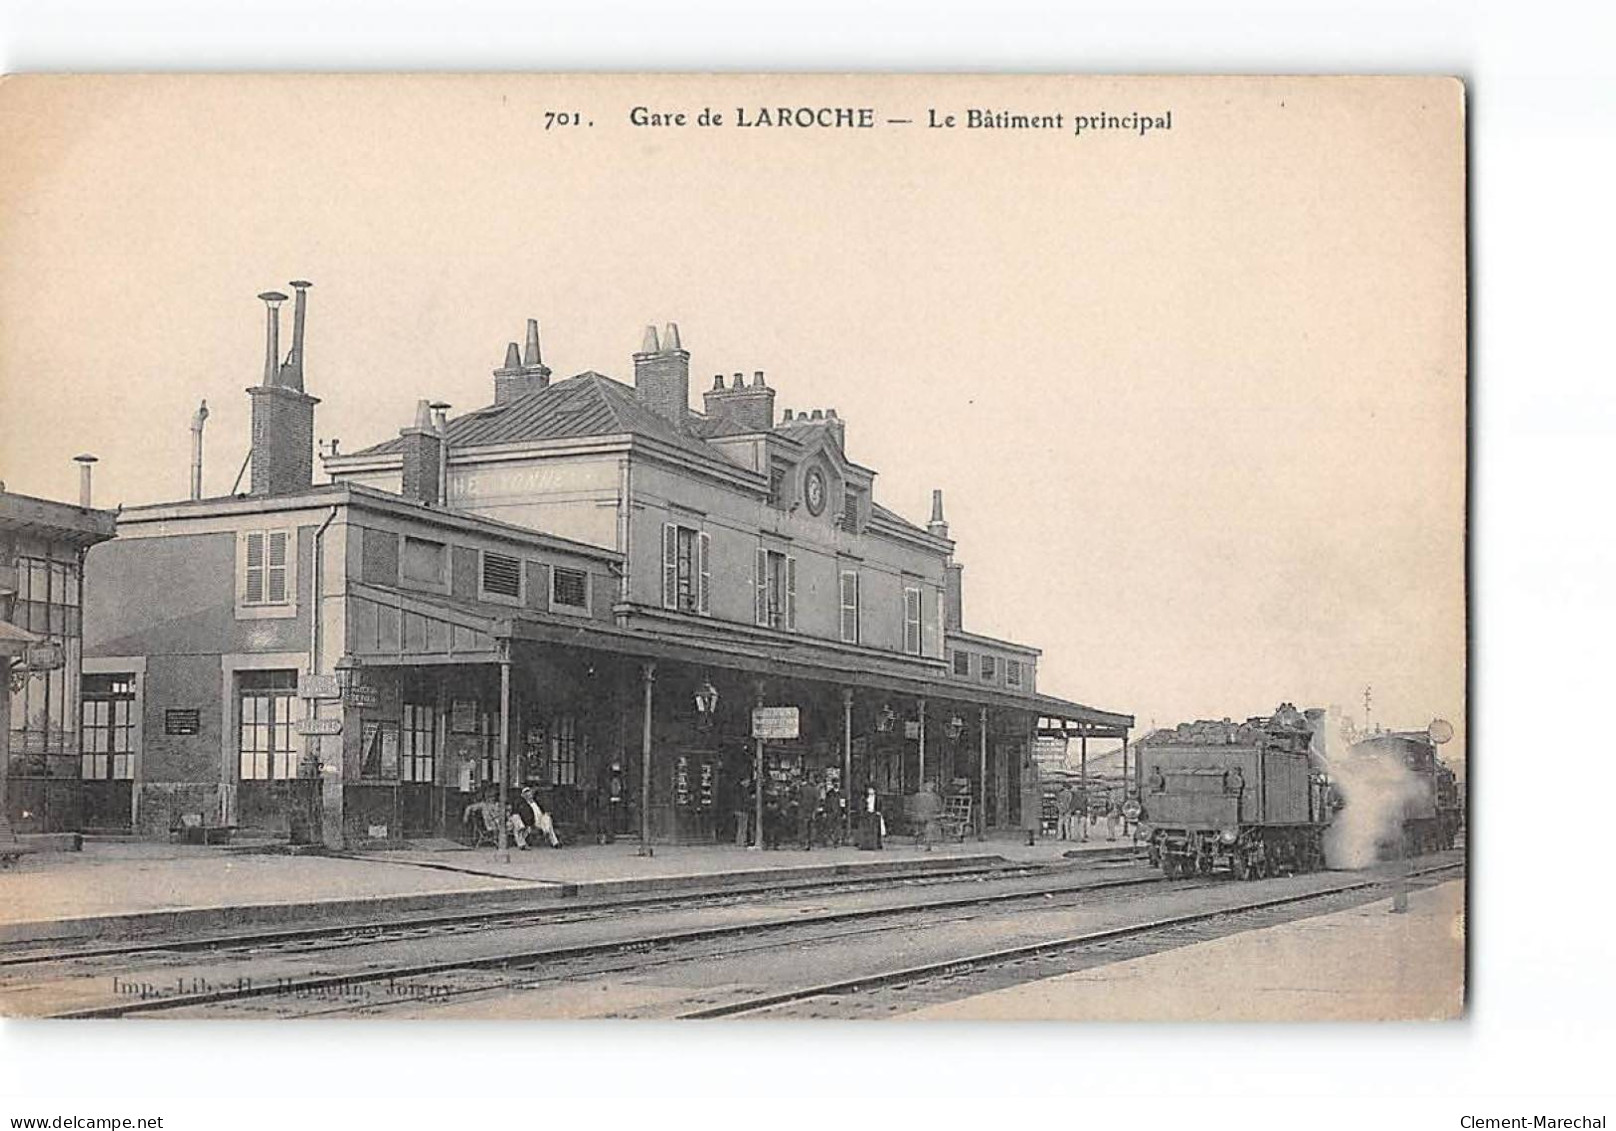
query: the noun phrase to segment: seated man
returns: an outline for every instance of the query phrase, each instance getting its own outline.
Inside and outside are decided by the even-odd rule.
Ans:
[[[463,812],[463,823],[467,828],[467,834],[473,841],[474,845],[480,844],[485,835],[497,841],[499,826],[499,806],[493,798],[484,798],[467,806]]]

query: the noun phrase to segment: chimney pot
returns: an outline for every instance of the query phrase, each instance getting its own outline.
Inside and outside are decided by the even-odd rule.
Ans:
[[[713,384],[713,391],[722,391],[724,388],[724,379],[722,374],[715,374]]]
[[[783,418],[785,422],[790,422],[794,420],[794,413],[792,409],[788,408],[784,410],[784,416]]]
[[[944,521],[943,507],[943,491],[935,488],[932,492],[932,509],[931,522],[935,523]]]
[[[508,343],[505,355],[504,368],[510,370],[516,370],[521,368],[522,364],[520,349],[517,343],[513,341]]]
[[[92,465],[97,461],[97,457],[91,454],[85,453],[74,457],[75,462],[80,464],[80,506],[86,510],[92,507]]]
[[[818,420],[823,419],[823,410],[815,408],[817,409],[812,410],[812,420]]]
[[[647,324],[642,340],[641,353],[652,353],[659,352],[660,346],[656,326]]]
[[[525,366],[536,367],[542,365],[539,331],[539,325],[537,319],[529,318],[527,322],[526,339],[526,348],[522,361]]]
[[[662,348],[665,352],[682,349],[677,323],[669,322],[666,326],[662,342]]]
[[[765,387],[764,374],[764,370],[756,370],[754,376],[753,387]]]
[[[743,389],[745,384],[743,374],[738,372],[733,375],[731,386],[734,389]]]
[[[836,420],[838,416],[837,412],[834,408],[826,409],[826,415],[827,419]]]

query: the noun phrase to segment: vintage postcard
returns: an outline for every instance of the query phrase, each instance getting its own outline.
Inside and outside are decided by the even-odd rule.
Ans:
[[[1466,955],[1466,171],[1464,86],[1444,77],[674,76],[280,76],[12,76],[0,91],[0,648],[10,681],[0,735],[0,1014],[25,1017],[1276,1020],[1452,1019],[1464,1014]]]

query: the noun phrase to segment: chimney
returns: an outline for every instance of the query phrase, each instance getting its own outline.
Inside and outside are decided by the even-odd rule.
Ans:
[[[547,388],[552,371],[543,364],[538,320],[529,318],[527,322],[525,348],[520,350],[515,342],[508,343],[504,365],[492,373],[495,379],[495,404],[504,404],[519,397]]]
[[[203,429],[209,414],[206,401],[204,398],[191,421],[192,445],[191,478],[191,500],[199,500],[202,496],[203,440]]]
[[[294,307],[293,339],[291,348],[285,361],[280,368],[279,384],[299,391],[303,391],[303,362],[306,309],[306,292],[313,284],[307,281],[297,280],[290,283],[295,292]]]
[[[262,496],[309,490],[313,481],[314,407],[319,401],[303,391],[301,365],[303,315],[306,308],[305,293],[310,284],[300,281],[293,284],[298,293],[294,331],[295,369],[291,357],[285,373],[276,365],[279,321],[278,310],[287,297],[279,292],[264,292],[258,296],[266,305],[266,360],[263,383],[246,390],[252,398],[251,495]],[[287,383],[296,375],[296,388]]]
[[[927,528],[932,535],[945,539],[949,537],[949,528],[943,513],[943,493],[941,489],[934,489],[932,493],[932,512]]]
[[[429,405],[432,415],[432,425],[440,441],[440,448],[438,498],[446,507],[449,502],[449,485],[448,466],[449,462],[448,411],[452,406],[449,402],[435,401]]]
[[[835,408],[825,410],[825,418],[828,430],[833,434],[839,447],[845,451],[845,423],[838,415]]]
[[[704,408],[708,417],[729,419],[750,432],[767,432],[773,428],[775,390],[765,385],[763,370],[756,370],[751,385],[747,385],[741,372],[734,374],[731,387],[725,389],[721,375],[716,376],[713,390],[704,394]]]
[[[944,603],[944,632],[962,632],[962,578],[963,566],[951,560],[945,565],[945,575],[943,599]]]
[[[429,402],[423,399],[418,401],[414,423],[409,427],[400,430],[403,446],[402,495],[408,499],[430,506],[439,504],[442,473],[443,439],[433,423]]]
[[[73,457],[80,466],[80,507],[87,510],[92,507],[92,466],[98,461],[96,456],[86,453]]]
[[[677,324],[669,322],[660,338],[655,326],[647,326],[640,351],[633,355],[636,393],[642,404],[683,431],[689,410],[689,353],[682,348]]]

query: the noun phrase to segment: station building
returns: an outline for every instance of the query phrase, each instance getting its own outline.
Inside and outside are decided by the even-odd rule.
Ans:
[[[304,284],[298,284],[291,351],[278,361],[278,295],[270,294],[264,379],[253,389],[252,487],[247,495],[123,510],[117,539],[90,557],[95,597],[86,612],[86,667],[135,686],[143,728],[138,828],[154,832],[200,812],[208,822],[342,844],[457,834],[465,804],[501,777],[538,787],[562,826],[580,834],[691,842],[729,838],[754,759],[753,708],[795,707],[795,735],[765,743],[765,791],[784,797],[805,777],[840,790],[874,785],[891,814],[926,780],[960,799],[978,833],[1019,824],[1039,733],[1125,739],[1132,717],[1059,699],[1039,689],[1037,648],[964,631],[962,572],[937,491],[924,526],[876,502],[873,471],[848,456],[846,423],[833,411],[778,415],[763,373],[715,379],[699,413],[691,409],[690,357],[675,326],[646,329],[629,385],[592,371],[552,382],[534,321],[493,374],[490,405],[454,418],[424,401],[396,437],[350,454],[324,455],[329,484],[313,484],[313,398],[303,387]]]
[[[19,833],[72,832],[101,821],[128,794],[129,759],[115,751],[108,740],[116,728],[99,685],[93,681],[81,691],[83,565],[88,548],[114,537],[114,513],[90,507],[89,477],[93,457],[80,456],[83,486],[79,506],[7,492],[0,484],[0,665],[6,672],[9,692],[0,702],[0,817]]]

